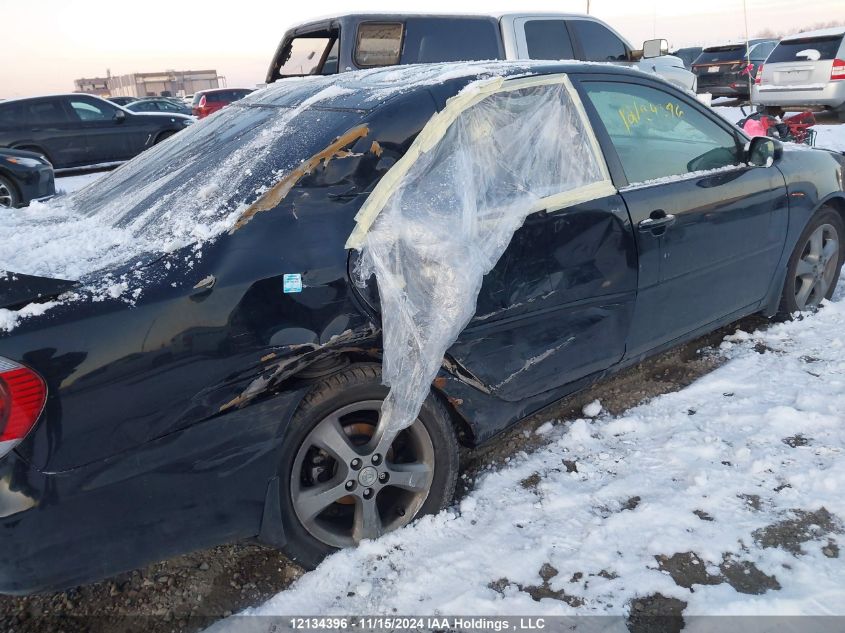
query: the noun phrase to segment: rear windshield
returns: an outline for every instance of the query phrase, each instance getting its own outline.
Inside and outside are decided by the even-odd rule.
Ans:
[[[402,64],[501,59],[498,26],[493,20],[481,19],[455,19],[415,18],[406,20],[403,50],[401,60]]]
[[[738,46],[708,48],[704,50],[695,62],[696,64],[717,63],[736,61],[740,61],[744,59],[746,54],[746,47],[743,45],[736,45]]]
[[[248,90],[223,90],[221,91],[215,91],[206,94],[206,102],[220,102],[227,103],[239,100],[251,92]]]
[[[767,60],[770,63],[801,61],[808,61],[831,60],[835,58],[842,42],[843,35],[822,37],[794,39],[786,41],[781,41],[773,51]]]

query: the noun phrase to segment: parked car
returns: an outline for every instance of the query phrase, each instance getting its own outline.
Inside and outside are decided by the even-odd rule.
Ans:
[[[642,51],[637,51],[618,33],[605,23],[589,15],[556,13],[513,13],[489,15],[428,15],[401,13],[380,14],[346,14],[303,24],[287,31],[279,44],[266,78],[268,84],[282,77],[332,73],[389,65],[474,60],[516,59],[583,60],[635,65],[646,72],[658,74],[682,89],[695,90],[695,77],[678,58],[665,55],[665,40],[654,40],[644,43]]]
[[[782,39],[771,53],[757,76],[752,96],[752,102],[760,106],[771,114],[782,114],[784,109],[799,110],[832,111],[838,113],[841,120],[845,121],[845,26],[805,32]]]
[[[250,94],[254,90],[248,89],[234,89],[224,88],[222,89],[212,89],[200,91],[194,94],[192,105],[192,114],[201,119]]]
[[[768,55],[777,44],[776,40],[755,39],[746,41],[708,47],[704,48],[699,56],[693,63],[692,70],[698,76],[697,93],[709,93],[715,97],[730,97],[749,100],[751,87],[758,69],[763,63]]]
[[[72,295],[0,332],[0,408],[13,420],[0,435],[0,530],[0,590],[9,594],[51,590],[86,582],[190,550],[250,537],[277,546],[308,568],[332,551],[394,529],[450,503],[458,472],[458,443],[476,447],[521,419],[611,373],[746,316],[813,308],[834,292],[845,252],[844,157],[828,151],[787,149],[768,137],[751,139],[689,94],[642,72],[606,64],[481,62],[391,68],[276,83],[186,131],[183,142],[156,147],[72,197],[77,213],[108,228],[133,227],[124,262],[65,281],[16,270],[0,282],[0,308],[53,301],[70,287]],[[384,201],[406,183],[405,158],[439,150],[450,124],[471,111],[482,113],[460,147],[472,148],[494,133],[503,102],[524,109],[541,100],[562,131],[533,139],[561,158],[578,148],[578,167],[592,163],[605,184],[580,200],[558,196],[572,186],[565,166],[539,174],[547,206],[529,214],[480,288],[474,318],[449,349],[415,423],[382,446],[378,412],[388,389],[382,385],[379,288],[352,281],[359,254],[344,247],[371,192]],[[453,99],[448,120],[438,113],[472,81],[491,78],[489,98],[507,96],[481,110]],[[123,280],[126,302],[111,290],[87,300],[86,287],[103,279]],[[419,192],[420,201],[461,198],[463,183]],[[537,126],[521,119],[507,133],[526,137]],[[168,231],[190,230],[181,246]],[[566,95],[566,117],[552,109]],[[511,167],[515,157],[489,156]]]
[[[685,48],[681,48],[671,52],[670,54],[682,60],[685,68],[691,70],[693,62],[699,57],[703,49],[702,47],[687,47]]]
[[[14,207],[27,206],[31,201],[46,198],[55,194],[54,174],[52,166],[44,156],[36,153],[17,150],[0,149],[0,207]]]
[[[127,110],[134,112],[155,112],[174,113],[191,116],[192,112],[190,108],[180,100],[160,97],[161,98],[146,98],[137,100],[125,106]]]
[[[9,100],[0,103],[0,147],[27,150],[45,156],[55,169],[73,168],[128,160],[147,148],[169,137],[193,122],[193,118],[175,113],[133,113],[93,95],[70,94],[64,95]]]
[[[117,105],[124,107],[138,100],[136,97],[126,96],[117,96],[113,97],[109,97],[106,99]]]

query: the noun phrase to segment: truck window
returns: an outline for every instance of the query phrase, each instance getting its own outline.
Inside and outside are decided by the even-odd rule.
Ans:
[[[409,18],[406,22],[406,32],[401,61],[403,64],[460,61],[501,59],[499,26],[494,20],[487,19],[445,18]]]
[[[394,65],[399,63],[400,52],[402,43],[403,27],[402,23],[381,23],[369,22],[358,25],[354,58],[355,64],[361,67],[368,67]]]
[[[525,22],[524,29],[529,59],[555,60],[574,59],[574,52],[568,31],[565,22],[559,19],[551,19],[547,20],[530,20]]]
[[[574,29],[575,34],[581,45],[585,61],[597,61],[601,62],[616,61],[625,61],[628,57],[628,52],[624,43],[613,33],[603,25],[597,22],[589,20],[572,20],[568,23],[570,29]]]
[[[336,60],[333,71],[322,67],[324,57],[329,47],[334,45],[336,38],[325,35],[319,36],[304,36],[294,38],[291,42],[287,58],[278,69],[279,76],[289,76],[323,74],[333,74],[336,70]]]

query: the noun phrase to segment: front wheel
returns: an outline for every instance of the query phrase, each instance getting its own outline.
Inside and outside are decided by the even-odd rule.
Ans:
[[[811,220],[801,235],[789,261],[786,279],[780,305],[780,311],[785,314],[816,309],[824,299],[830,299],[836,287],[845,256],[845,226],[840,215],[833,209],[823,207]]]
[[[18,195],[17,190],[12,182],[3,176],[0,176],[0,207],[9,208],[17,207],[20,203],[20,199]]]
[[[343,370],[323,380],[306,397],[295,415],[283,449],[281,473],[281,505],[287,544],[284,551],[294,560],[311,569],[327,555],[338,549],[355,545],[406,525],[419,516],[438,512],[451,502],[458,474],[458,453],[457,442],[449,415],[435,394],[429,394],[416,421],[389,441],[382,437],[379,425],[381,404],[388,391],[381,383],[380,367],[373,365],[358,365]]]

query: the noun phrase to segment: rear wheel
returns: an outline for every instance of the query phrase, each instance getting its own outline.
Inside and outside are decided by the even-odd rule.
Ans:
[[[452,500],[458,472],[457,442],[448,412],[433,393],[428,396],[416,421],[391,439],[384,436],[379,425],[381,404],[388,391],[381,383],[380,367],[372,365],[357,365],[324,379],[305,399],[293,419],[282,457],[281,505],[287,543],[285,553],[305,567],[313,568],[327,555],[337,549],[355,545],[406,525],[419,516],[440,511]]]
[[[8,179],[0,175],[0,207],[5,208],[10,208],[17,207],[21,202],[20,197],[14,184]]]
[[[789,261],[786,280],[782,296],[780,308],[782,313],[789,314],[798,311],[815,310],[823,300],[831,297],[836,287],[845,256],[845,226],[840,215],[834,209],[824,208],[813,217],[803,232]]]

